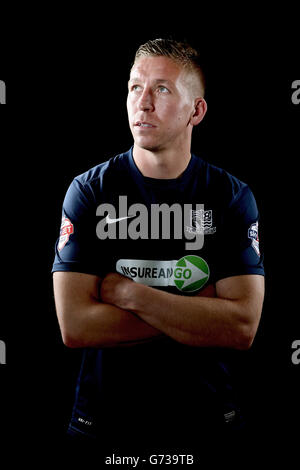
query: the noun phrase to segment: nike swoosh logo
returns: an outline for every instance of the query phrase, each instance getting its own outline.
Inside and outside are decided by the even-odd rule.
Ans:
[[[112,224],[123,220],[126,219],[131,218],[136,216],[128,216],[114,219],[109,217],[111,216],[107,215],[106,218],[106,223],[108,224]]]

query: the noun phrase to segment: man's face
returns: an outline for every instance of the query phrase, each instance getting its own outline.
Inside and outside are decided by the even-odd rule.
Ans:
[[[127,103],[128,116],[130,128],[136,145],[144,149],[155,151],[175,148],[179,149],[190,139],[192,127],[189,122],[194,110],[194,102],[185,83],[185,73],[182,68],[169,58],[163,56],[155,57],[140,57],[133,66],[130,76]]]

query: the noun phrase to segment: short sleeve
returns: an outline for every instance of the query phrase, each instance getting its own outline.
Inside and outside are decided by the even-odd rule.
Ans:
[[[223,216],[223,222],[219,236],[219,240],[216,275],[216,280],[232,276],[247,274],[255,274],[264,275],[263,256],[259,240],[259,233],[260,219],[256,202],[253,193],[247,185],[243,185],[239,192],[233,199]]]
[[[92,195],[80,182],[74,179],[67,192],[63,203],[61,224],[59,236],[55,245],[55,258],[51,272],[61,271],[83,272],[83,273],[100,275],[99,270],[99,266],[96,265],[94,253],[95,247],[95,216],[96,210]]]

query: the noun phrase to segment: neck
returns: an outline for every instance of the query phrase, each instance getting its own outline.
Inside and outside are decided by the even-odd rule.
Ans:
[[[188,165],[191,157],[190,149],[182,150],[183,149],[172,151],[152,151],[141,148],[134,144],[133,151],[133,157],[136,164],[143,176],[158,179],[174,179],[179,177],[184,172]]]

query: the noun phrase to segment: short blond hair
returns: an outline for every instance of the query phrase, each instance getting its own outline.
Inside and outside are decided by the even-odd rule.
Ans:
[[[144,44],[140,45],[135,54],[134,63],[141,57],[146,56],[164,56],[170,58],[181,66],[184,70],[197,76],[201,89],[201,94],[204,96],[206,84],[203,69],[198,51],[191,46],[186,42],[182,42],[171,39],[166,39],[158,38],[160,39],[149,40]]]

